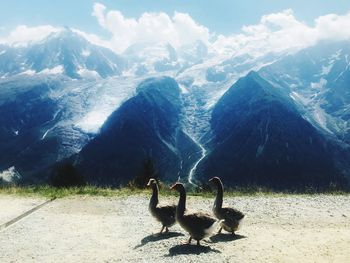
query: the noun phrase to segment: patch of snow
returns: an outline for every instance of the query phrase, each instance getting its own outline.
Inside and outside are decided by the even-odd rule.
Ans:
[[[321,78],[319,82],[315,83],[313,82],[310,84],[312,89],[321,89],[325,87],[327,83],[327,80],[323,78]]]
[[[13,181],[20,178],[21,177],[19,173],[16,170],[14,166],[13,166],[5,170],[1,171],[0,174],[0,179],[8,183],[14,182]]]
[[[294,101],[299,102],[304,105],[307,105],[310,101],[310,99],[304,97],[300,94],[294,91],[290,93],[290,96]]]
[[[326,114],[322,108],[318,105],[315,105],[315,107],[313,113],[313,118],[321,128],[330,133],[334,133],[332,131],[328,129],[327,124],[327,119]]]
[[[328,75],[333,67],[334,63],[331,63],[327,66],[322,66],[321,75]]]
[[[329,58],[329,61],[327,66],[322,65],[321,76],[323,76],[328,75],[333,67],[336,61],[340,59],[340,54],[341,56],[342,49],[339,50]]]
[[[209,110],[213,108],[219,100],[224,94],[227,90],[228,89],[224,89],[220,90],[216,92],[211,96],[210,97],[206,103],[204,107],[205,110]]]
[[[27,75],[32,76],[37,73],[35,72],[37,71],[32,70],[28,69],[30,70],[27,70],[18,74],[19,75]]]
[[[50,69],[48,68],[45,69],[39,72],[41,74],[62,74],[64,71],[64,69],[62,65],[59,65],[55,67]]]
[[[44,140],[49,132],[52,130],[53,130],[54,127],[51,128],[46,131],[45,132],[42,137],[41,140]]]
[[[100,77],[99,73],[93,70],[89,70],[85,68],[82,68],[78,70],[78,73],[81,77],[89,79],[96,79],[100,78]]]
[[[182,84],[178,84],[180,89],[183,94],[185,94],[189,93],[189,92],[186,87]]]
[[[88,133],[98,133],[98,132],[100,128],[107,119],[108,117],[108,113],[107,115],[105,111],[94,111],[90,112],[79,121],[76,125],[79,128]]]
[[[83,50],[81,55],[84,57],[86,57],[90,56],[91,52],[90,50],[85,50],[87,49]]]
[[[87,102],[86,106],[81,114],[74,121],[75,127],[87,133],[97,133],[102,125],[113,111],[117,110],[124,101],[134,95],[136,86],[145,78],[125,77],[118,77],[120,76],[106,79],[100,79],[96,81],[90,81],[86,82],[86,86],[77,87],[77,91],[70,90],[80,96],[81,92],[94,94]]]
[[[339,60],[340,58],[340,54],[341,56],[342,49],[339,49],[339,50],[329,58],[332,60]]]

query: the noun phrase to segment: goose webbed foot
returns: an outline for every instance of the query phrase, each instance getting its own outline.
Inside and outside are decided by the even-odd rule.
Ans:
[[[235,232],[233,230],[231,234],[233,235],[231,236],[236,236]]]

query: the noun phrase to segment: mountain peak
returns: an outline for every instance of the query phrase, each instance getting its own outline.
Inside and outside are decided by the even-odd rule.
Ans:
[[[247,74],[247,75],[240,79],[243,79],[256,82],[258,84],[261,86],[268,86],[273,87],[272,84],[271,84],[266,80],[257,72],[253,70]]]
[[[72,29],[68,27],[65,27],[60,30],[61,31],[51,33],[48,37],[42,40],[41,43],[46,43],[52,41],[60,40],[61,41],[63,40],[69,43],[75,42],[80,44],[82,45],[86,45],[91,44],[88,40],[77,33]]]
[[[33,43],[27,47],[13,47],[9,48],[10,52],[3,51],[2,54],[6,55],[3,59],[3,63],[0,63],[0,75],[6,74],[9,76],[18,74],[33,75],[38,73],[45,74],[62,74],[74,79],[84,78],[95,79],[100,77],[104,78],[110,76],[119,75],[124,67],[125,64],[123,59],[110,50],[106,48],[92,44],[77,32],[69,27],[65,27],[57,32],[54,32],[40,42]]]

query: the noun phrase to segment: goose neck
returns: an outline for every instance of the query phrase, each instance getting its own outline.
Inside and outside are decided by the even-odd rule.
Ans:
[[[184,214],[186,207],[186,193],[184,189],[182,189],[179,191],[180,195],[179,200],[177,208],[176,213],[177,218],[181,218]]]
[[[153,184],[152,187],[152,194],[149,205],[150,208],[155,208],[157,206],[158,202],[158,186],[155,184]]]
[[[221,183],[219,185],[218,183],[217,189],[217,193],[214,205],[214,210],[219,209],[223,208],[222,207],[223,201],[223,187]]]

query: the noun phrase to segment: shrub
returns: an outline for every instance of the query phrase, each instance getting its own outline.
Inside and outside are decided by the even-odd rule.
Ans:
[[[146,158],[143,164],[143,168],[139,175],[129,182],[128,186],[130,187],[141,188],[141,189],[146,188],[149,179],[153,178],[157,180],[158,182],[158,174],[154,165],[154,164],[153,160],[149,157],[147,158]]]
[[[78,187],[86,185],[86,183],[82,175],[78,173],[78,172],[74,166],[70,163],[62,163],[57,166],[54,170],[53,174],[50,179],[50,184],[55,187]]]

